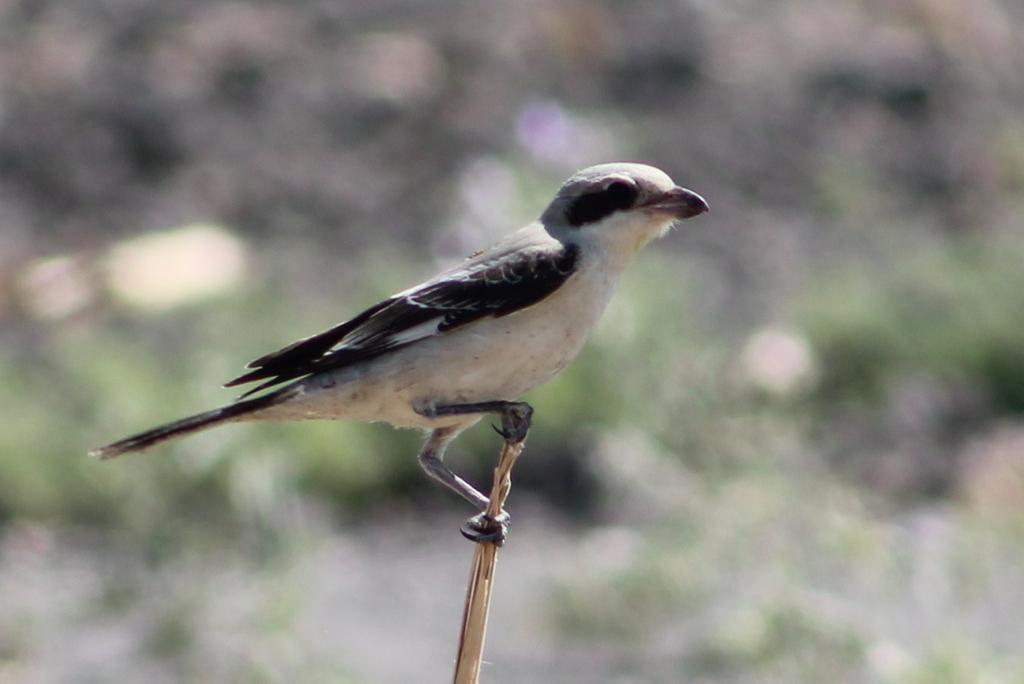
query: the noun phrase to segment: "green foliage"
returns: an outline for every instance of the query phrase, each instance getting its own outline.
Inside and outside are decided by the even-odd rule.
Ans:
[[[876,399],[888,380],[898,373],[925,373],[947,381],[965,381],[982,390],[998,413],[1017,414],[1024,412],[1024,301],[1024,249],[1019,242],[1006,241],[976,242],[908,257],[891,267],[829,275],[819,288],[812,289],[803,317],[804,326],[821,360],[822,375],[817,398],[824,406],[843,401]]]

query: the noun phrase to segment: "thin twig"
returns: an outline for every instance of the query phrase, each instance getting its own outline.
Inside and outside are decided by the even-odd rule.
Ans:
[[[454,684],[477,684],[481,665],[498,547],[495,543],[477,543],[475,551],[465,605],[454,679]],[[505,442],[494,475],[494,480],[486,515],[493,517],[500,515],[511,487],[510,474],[514,464],[524,447],[524,442],[512,443]]]

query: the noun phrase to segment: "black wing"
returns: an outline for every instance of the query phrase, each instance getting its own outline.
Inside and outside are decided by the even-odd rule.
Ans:
[[[253,370],[227,383],[228,387],[260,380],[266,380],[242,396],[312,373],[335,369],[398,349],[425,338],[438,335],[484,317],[499,317],[511,314],[537,302],[556,290],[571,277],[577,267],[578,247],[550,242],[544,248],[493,254],[485,253],[414,288],[398,294],[368,309],[352,319],[317,335],[296,342],[280,350],[257,359],[246,366]]]

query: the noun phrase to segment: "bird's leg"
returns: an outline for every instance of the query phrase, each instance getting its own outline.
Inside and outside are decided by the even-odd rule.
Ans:
[[[496,413],[501,413],[501,428],[494,428],[503,438],[507,444],[517,446],[524,442],[530,428],[533,410],[526,402],[491,401],[486,402],[434,406],[415,410],[427,417],[434,417]],[[438,437],[441,445],[440,450],[434,450],[431,457],[425,457],[437,435],[447,429],[441,428],[434,431],[420,455],[420,461],[429,474],[481,508],[486,509],[489,500],[444,466],[440,459],[444,448],[455,434],[446,434]],[[499,545],[503,544],[509,532],[510,517],[503,509],[498,516],[490,516],[484,511],[469,519],[461,530],[462,534],[470,540],[480,543],[490,542]]]
[[[423,416],[433,418],[445,416],[469,415],[489,413],[500,413],[502,418],[502,428],[493,428],[510,444],[518,444],[525,440],[531,424],[533,409],[527,402],[495,401],[447,405],[438,405],[415,410]]]
[[[448,468],[443,461],[443,456],[448,445],[454,438],[458,434],[459,430],[452,428],[439,428],[432,431],[418,455],[419,462],[428,475],[464,498],[476,507],[481,508],[486,507],[489,499]]]

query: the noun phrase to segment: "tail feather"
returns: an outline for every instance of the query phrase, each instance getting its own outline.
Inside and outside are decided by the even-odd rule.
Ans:
[[[143,450],[168,440],[196,432],[240,417],[267,407],[275,403],[280,391],[266,395],[238,402],[209,411],[190,416],[140,433],[90,451],[88,455],[105,459],[113,458],[128,452]]]

